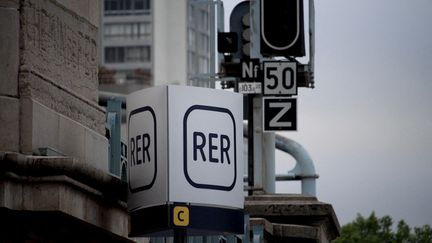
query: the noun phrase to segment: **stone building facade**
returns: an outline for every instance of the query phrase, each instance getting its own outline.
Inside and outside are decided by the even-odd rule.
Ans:
[[[0,6],[0,241],[35,242],[84,242],[88,241],[105,242],[127,242],[129,222],[125,204],[126,196],[126,187],[120,179],[108,174],[108,141],[105,137],[105,110],[98,105],[98,38],[99,10],[98,1],[88,0],[1,0]]]

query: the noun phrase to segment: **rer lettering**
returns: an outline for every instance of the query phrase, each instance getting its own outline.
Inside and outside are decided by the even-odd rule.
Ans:
[[[130,140],[131,162],[131,166],[133,166],[143,164],[147,162],[151,162],[150,153],[149,154],[150,140],[150,135],[146,133],[144,133],[131,138]]]
[[[226,161],[229,165],[231,162],[229,155],[230,144],[230,140],[228,136],[223,134],[220,135],[215,133],[210,133],[206,135],[201,132],[193,132],[193,157],[194,161],[198,161],[198,156],[200,155],[203,162],[207,161],[215,163],[219,163],[223,164]]]

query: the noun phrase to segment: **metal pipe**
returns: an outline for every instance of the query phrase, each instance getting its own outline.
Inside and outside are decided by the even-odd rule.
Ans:
[[[304,149],[302,145],[293,140],[284,137],[280,135],[276,135],[276,148],[288,153],[295,159],[297,163],[293,170],[289,171],[288,174],[300,178],[301,182],[301,187],[302,194],[304,194],[312,196],[316,196],[316,185],[315,181],[317,177],[313,161],[308,152]]]
[[[314,178],[316,179],[320,177],[317,175],[303,175],[285,174],[277,174],[275,175],[276,181],[291,181],[300,180],[304,178],[308,179],[309,178]],[[247,175],[244,175],[243,180],[245,183],[248,182],[248,178],[249,179]]]
[[[310,51],[309,68],[309,73],[311,85],[312,85],[311,88],[314,88],[314,84],[315,82],[314,78],[315,62],[315,13],[314,0],[309,0],[309,35],[310,39],[309,46]]]
[[[314,165],[312,159],[307,151],[300,144],[293,140],[284,137],[276,133],[275,138],[275,142],[276,148],[291,155],[296,161],[295,168],[283,175],[275,175],[275,179],[278,181],[295,180],[301,180],[301,192],[305,195],[316,196],[316,180],[319,176],[316,174]],[[244,124],[244,134],[247,138],[247,131],[248,127],[247,124]],[[243,180],[247,180],[246,176]]]
[[[127,95],[116,93],[101,91],[99,91],[99,105],[102,106],[106,107],[109,99],[110,100],[115,99],[121,102],[121,106],[124,110],[126,107],[126,97]]]

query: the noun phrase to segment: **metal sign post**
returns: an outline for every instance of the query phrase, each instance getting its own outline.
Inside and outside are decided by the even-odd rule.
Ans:
[[[262,95],[254,97],[253,103],[253,112],[254,110],[253,120],[249,126],[252,126],[254,131],[253,136],[254,144],[253,148],[254,156],[254,166],[253,164],[254,171],[253,175],[254,183],[254,188],[260,188],[267,193],[275,193],[275,133],[263,133],[262,120]],[[262,56],[260,52],[260,34],[261,30],[260,17],[260,9],[261,1],[250,1],[250,9],[251,41],[254,45],[251,45],[250,56],[252,58],[258,58],[262,60]]]
[[[186,230],[182,229],[174,229],[174,243],[187,243],[187,234]]]

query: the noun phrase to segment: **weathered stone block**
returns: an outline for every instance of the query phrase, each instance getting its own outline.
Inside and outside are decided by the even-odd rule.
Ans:
[[[12,236],[18,233],[19,240],[25,238],[27,228],[31,234],[38,232],[50,232],[49,237],[56,236],[60,238],[50,238],[46,240],[59,239],[62,243],[67,235],[83,241],[114,242],[131,242],[126,239],[130,225],[124,198],[120,198],[109,192],[110,190],[119,191],[126,190],[126,185],[119,180],[89,166],[85,166],[73,159],[61,157],[52,157],[26,156],[15,153],[1,153],[0,162],[3,174],[0,178],[0,208],[6,208],[10,210],[0,210],[0,217],[4,222],[13,223],[10,228],[1,227],[0,232],[0,238],[5,240],[5,232],[21,227],[19,231],[12,231]],[[90,226],[92,234],[88,235],[88,228]],[[36,211],[40,217],[34,218]],[[87,235],[78,235],[82,232]]]
[[[16,9],[8,8],[2,8],[1,6],[8,2],[3,3],[3,1],[0,1],[0,34],[1,32],[0,41],[0,95],[17,96],[18,92],[18,84],[17,77],[18,79],[19,56],[19,14]],[[10,1],[11,5],[14,1]]]
[[[100,27],[99,24],[100,18],[99,14],[94,14],[96,13],[100,13],[100,4],[99,6],[100,1],[98,1],[88,0],[89,5],[88,6],[89,12],[89,16],[88,20],[94,25],[99,28]]]
[[[9,151],[18,152],[19,150],[19,100],[15,98],[0,96],[0,151]]]
[[[47,107],[80,123],[92,129],[101,134],[104,134],[104,127],[105,121],[104,110],[95,103],[83,97],[78,95],[72,91],[56,84],[55,82],[31,70],[23,70],[23,68],[19,74],[19,93],[21,97],[29,97],[36,100]]]
[[[85,220],[85,211],[87,202],[85,194],[70,187],[62,186],[60,190],[60,198],[61,198],[60,202],[59,207],[58,209],[67,214],[72,215],[75,217]]]
[[[66,8],[72,11],[85,19],[98,28],[99,24],[99,14],[96,14],[100,12],[99,7],[99,1],[89,0],[76,1],[64,0],[57,0],[57,2],[64,6]]]
[[[1,0],[0,3],[0,8],[9,8],[18,9],[20,5],[20,0]]]
[[[94,102],[97,102],[98,96],[98,83],[97,72],[98,68],[97,59],[97,43],[98,35],[97,28],[84,19],[80,17],[75,13],[67,10],[61,5],[53,1],[26,0],[22,1],[20,14],[21,34],[21,61],[21,66],[33,70],[47,77],[57,85],[70,90]]]
[[[30,155],[33,154],[33,100],[28,97],[21,97],[20,100],[20,106],[19,117],[25,117],[25,119],[19,119],[20,128],[19,132],[20,144],[20,148],[19,150],[21,153]]]
[[[127,217],[123,217],[121,216],[125,213],[117,208],[111,208],[109,211],[108,217],[105,217],[105,218],[107,222],[107,228],[111,231],[115,233],[121,235],[123,231],[124,232],[128,232],[129,230],[128,225],[129,227],[129,221]]]
[[[10,181],[0,181],[0,207],[13,208],[13,209],[22,210],[22,185],[9,182]]]
[[[44,148],[49,147],[62,153],[63,155],[75,158],[83,163],[87,163],[96,168],[108,172],[108,140],[103,136],[75,121],[45,106],[37,101],[24,96],[21,100],[21,117],[25,117],[21,121],[21,152],[27,154],[39,154],[39,148]]]
[[[87,200],[83,206],[83,213],[84,217],[82,218],[85,218],[87,222],[89,222],[93,224],[97,224],[97,223],[102,221],[103,214],[106,213],[94,204],[94,202]]]
[[[62,116],[59,120],[59,148],[65,155],[75,157],[79,159],[80,161],[85,162],[85,128],[78,123],[66,118],[67,117]]]
[[[50,147],[48,148],[59,149],[59,133],[60,129],[59,124],[59,115],[51,110],[38,103],[33,103],[33,118],[32,130],[37,133],[32,135],[32,142],[33,152],[38,153],[38,151],[33,151],[36,149]],[[24,119],[27,116],[23,116]]]
[[[34,186],[30,184],[23,185],[23,191],[22,202],[24,210],[33,210],[40,211],[57,209],[59,207],[60,197],[59,189],[59,185],[54,183],[48,183],[43,186]]]
[[[90,130],[85,130],[85,161],[90,164],[94,167],[103,171],[109,171],[108,165],[109,157],[108,150],[109,142],[105,137]],[[104,147],[106,149],[100,149]]]

